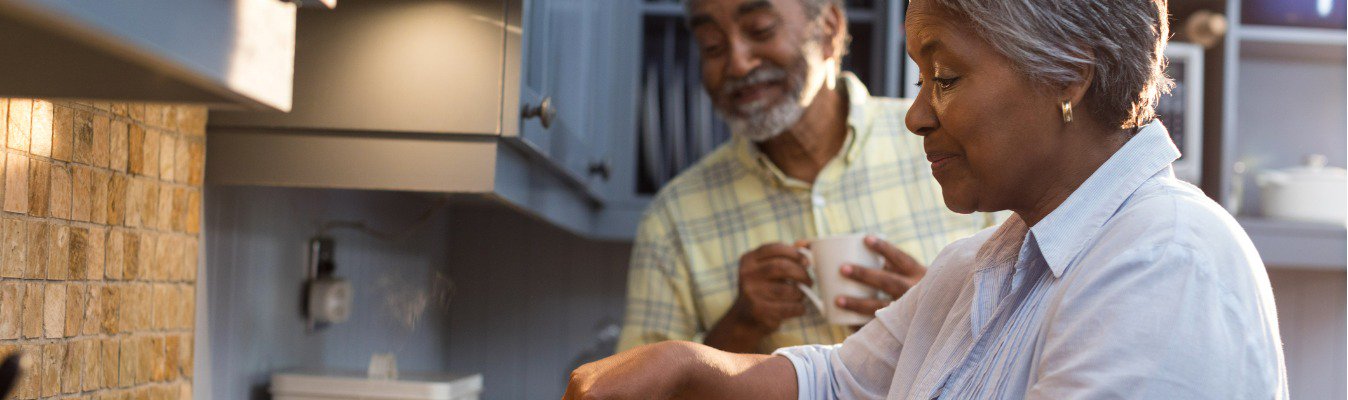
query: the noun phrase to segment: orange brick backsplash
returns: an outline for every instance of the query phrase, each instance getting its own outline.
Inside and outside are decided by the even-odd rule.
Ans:
[[[191,399],[195,301],[204,164],[206,109],[198,106],[0,98],[0,239],[0,358],[16,352],[24,355],[25,372],[11,399]]]

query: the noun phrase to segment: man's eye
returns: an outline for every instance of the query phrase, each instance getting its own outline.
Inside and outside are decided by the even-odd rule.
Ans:
[[[752,38],[759,40],[768,39],[774,34],[778,24],[774,23],[769,24],[762,24],[751,27],[745,30]]]
[[[702,46],[701,51],[702,55],[707,56],[715,56],[721,54],[724,50],[724,45],[710,45],[708,46]]]

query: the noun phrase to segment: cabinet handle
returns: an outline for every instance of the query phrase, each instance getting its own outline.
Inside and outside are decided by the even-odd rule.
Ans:
[[[545,129],[549,128],[556,115],[556,109],[552,106],[550,96],[544,98],[540,104],[537,107],[526,105],[522,111],[522,118],[527,119],[537,117],[542,125]]]
[[[604,181],[608,181],[610,177],[611,171],[610,163],[606,160],[594,162],[589,164],[588,169],[589,174],[593,176],[596,175],[600,176]]]

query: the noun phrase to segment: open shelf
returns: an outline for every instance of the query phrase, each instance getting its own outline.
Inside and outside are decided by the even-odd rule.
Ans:
[[[1348,31],[1340,29],[1269,26],[1251,25],[1242,25],[1239,29],[1239,38],[1244,43],[1258,42],[1282,44],[1315,45],[1344,46],[1348,41]]]
[[[1339,29],[1246,25],[1242,25],[1236,30],[1241,46],[1241,56],[1279,58],[1283,57],[1304,58],[1345,59],[1345,45],[1348,41],[1348,31]]]
[[[650,16],[675,17],[682,17],[684,14],[684,6],[678,2],[642,2],[642,14]]]
[[[1342,225],[1275,220],[1260,217],[1242,216],[1237,219],[1250,237],[1266,266],[1270,268],[1287,268],[1321,270],[1345,270],[1345,256],[1348,252],[1348,228]]]

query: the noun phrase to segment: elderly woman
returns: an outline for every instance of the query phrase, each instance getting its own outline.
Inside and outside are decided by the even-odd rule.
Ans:
[[[667,342],[641,347],[582,367],[574,372],[566,398],[911,399],[1019,399],[1172,398],[1261,399],[1287,398],[1283,357],[1270,285],[1259,256],[1234,220],[1194,187],[1175,179],[1170,164],[1180,155],[1153,110],[1158,94],[1166,89],[1162,53],[1167,38],[1166,0],[911,0],[907,14],[908,51],[921,69],[921,90],[905,119],[908,129],[921,137],[948,208],[961,212],[1011,210],[1015,214],[1003,224],[952,244],[936,258],[925,280],[840,345],[788,347],[771,356],[728,354],[689,342]]]

